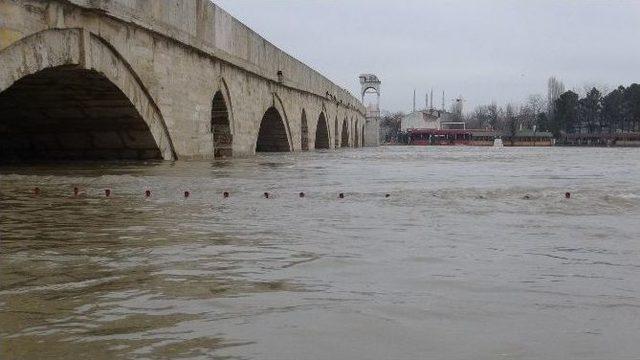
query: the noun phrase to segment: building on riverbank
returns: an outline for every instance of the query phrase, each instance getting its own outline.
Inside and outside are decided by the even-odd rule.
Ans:
[[[502,138],[505,146],[555,146],[555,140],[551,132],[543,132],[532,130],[526,129],[518,131],[512,136],[506,136]]]
[[[531,130],[521,130],[512,135],[505,132],[489,130],[473,129],[409,129],[404,137],[407,145],[437,146],[448,145],[489,146],[493,146],[496,139],[501,139],[505,146],[555,146],[555,140],[550,132],[538,132]]]
[[[559,144],[566,146],[583,146],[606,147],[640,147],[640,132],[632,132],[630,133],[623,133],[603,134],[593,133],[589,134],[585,133],[567,134],[559,139]]]
[[[430,108],[428,109],[414,111],[406,115],[402,119],[400,128],[401,132],[408,132],[412,130],[432,129],[435,130],[462,129],[466,129],[466,123],[461,121],[456,121],[452,113],[442,110]]]

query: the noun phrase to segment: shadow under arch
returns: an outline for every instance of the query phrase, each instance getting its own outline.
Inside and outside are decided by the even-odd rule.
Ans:
[[[341,147],[346,148],[344,147],[349,147],[349,127],[348,120],[346,117],[343,121],[342,125],[341,136]]]
[[[336,149],[340,147],[340,136],[339,138],[340,133],[339,126],[338,118],[336,115],[334,122],[334,148]]]
[[[267,109],[262,118],[256,141],[255,152],[288,152],[292,151],[292,145],[290,133],[286,115],[284,108],[278,96],[274,92],[273,99],[273,105]]]
[[[305,109],[302,109],[301,120],[301,126],[300,130],[301,138],[301,150],[304,151],[308,151],[309,149],[309,135],[307,117]]]
[[[211,114],[211,129],[213,141],[214,158],[225,158],[233,156],[233,136],[234,132],[233,127],[233,108],[229,91],[224,78],[219,78],[217,89],[213,96]]]
[[[0,51],[0,63],[4,65],[0,72],[0,140],[2,157],[9,156],[20,158],[53,159],[122,159],[159,158],[167,160],[176,159],[176,154],[163,118],[158,107],[131,67],[114,48],[104,39],[83,29],[50,29],[25,37]]]
[[[330,138],[328,129],[328,125],[326,120],[324,112],[321,112],[317,123],[315,135],[315,149],[330,149]]]
[[[353,131],[354,137],[354,142],[353,147],[357,148],[360,147],[360,143],[359,128],[358,120],[356,119],[354,122],[354,133]]]

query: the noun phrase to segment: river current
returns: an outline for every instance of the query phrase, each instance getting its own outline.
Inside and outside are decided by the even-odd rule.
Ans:
[[[0,168],[0,359],[476,359],[640,359],[640,149],[419,147],[383,147],[311,153],[262,155],[250,158],[211,162],[107,163],[56,164]]]

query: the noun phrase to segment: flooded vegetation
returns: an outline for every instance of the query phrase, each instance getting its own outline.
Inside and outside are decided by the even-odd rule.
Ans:
[[[640,152],[631,149],[556,148],[388,147],[371,149],[295,154],[275,154],[217,162],[83,163],[0,168],[0,359],[78,358],[365,359],[414,359],[421,354],[434,359],[631,359],[639,354],[637,312],[640,307]]]

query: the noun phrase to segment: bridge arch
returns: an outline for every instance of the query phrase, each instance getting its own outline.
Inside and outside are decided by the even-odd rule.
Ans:
[[[366,86],[362,91],[362,92],[364,95],[367,91],[372,90],[375,94],[379,93],[379,89],[377,87],[371,86]]]
[[[83,29],[55,29],[40,32],[19,40],[0,52],[0,63],[4,65],[0,72],[0,144],[2,157],[10,157],[14,159],[145,159],[154,158],[170,160],[177,158],[164,121],[159,109],[137,75],[131,67],[107,41]]]
[[[309,149],[309,135],[307,117],[306,112],[303,108],[301,116],[301,127],[300,131],[301,137],[301,150],[304,151],[308,151]]]
[[[353,145],[355,148],[360,147],[360,141],[358,120],[356,119],[354,122],[354,132],[353,130],[354,137],[354,141]]]
[[[292,151],[292,143],[289,128],[285,111],[281,101],[277,94],[273,94],[273,105],[266,110],[261,120],[256,143],[256,152],[288,152]]]
[[[224,79],[220,78],[218,82],[217,90],[213,96],[211,114],[211,129],[213,140],[214,158],[224,158],[233,156],[233,112],[228,88]]]
[[[339,125],[338,118],[336,115],[334,123],[334,148],[336,149],[340,147],[340,139],[339,134],[340,136],[340,130]]]
[[[342,123],[341,138],[341,147],[349,147],[349,127],[348,120],[349,119],[345,118]]]
[[[330,137],[328,129],[328,124],[324,112],[321,112],[318,120],[315,135],[315,149],[330,149]]]

